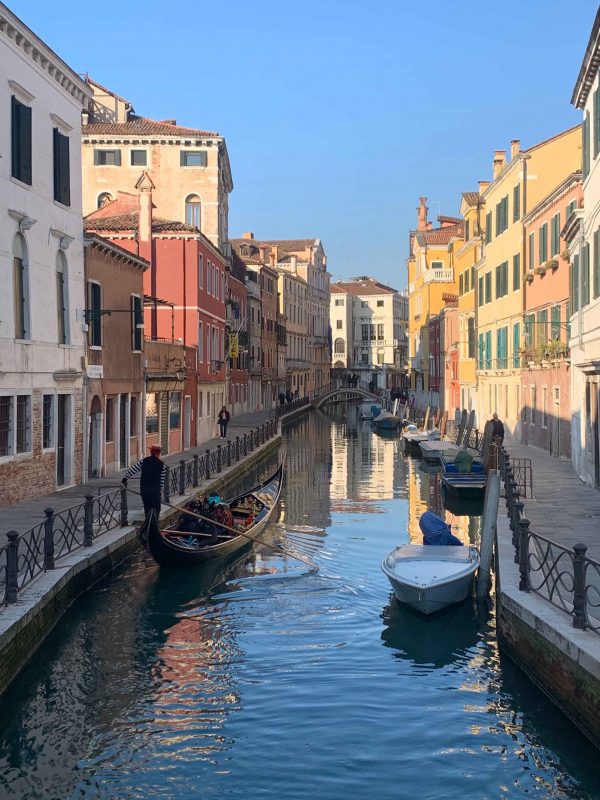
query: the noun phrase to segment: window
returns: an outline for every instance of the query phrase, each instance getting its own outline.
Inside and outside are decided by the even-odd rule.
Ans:
[[[212,295],[212,267],[210,261],[207,260],[206,267],[206,288],[207,294]]]
[[[207,167],[207,151],[180,151],[180,165],[187,167]]]
[[[484,280],[482,275],[478,279],[478,306],[482,306],[484,303]]]
[[[114,398],[106,398],[105,415],[105,434],[106,442],[114,442]]]
[[[377,361],[378,365],[383,365],[384,363],[384,353],[382,352],[378,352],[377,355]]]
[[[532,348],[534,341],[534,335],[533,331],[535,320],[535,314],[525,314],[524,331],[524,343],[526,348]]]
[[[16,400],[16,454],[31,452],[31,395],[17,395]]]
[[[468,351],[468,358],[475,358],[475,317],[469,317],[467,321],[467,329]]]
[[[468,269],[464,274],[464,293],[467,293],[469,290],[469,276],[470,272]]]
[[[536,394],[536,387],[532,385],[530,388],[530,424],[534,426],[536,423],[536,403],[537,399]]]
[[[577,202],[575,200],[570,202],[567,206],[566,211],[566,220],[568,220],[571,214],[576,210],[577,206]]]
[[[575,254],[571,266],[571,287],[570,291],[571,305],[571,314],[579,310],[579,254]]]
[[[529,260],[528,269],[531,270],[535,267],[535,234],[532,232],[529,236],[528,242],[529,244],[529,249],[528,254]]]
[[[198,283],[199,289],[202,289],[204,284],[204,274],[203,257],[202,253],[198,253]]]
[[[12,168],[11,173],[13,177],[29,185],[32,185],[32,109],[21,102],[13,95],[11,101],[11,136]]]
[[[342,320],[337,320],[336,323],[336,329],[342,329],[343,325],[343,324]]]
[[[459,295],[463,296],[464,292],[464,278],[462,272],[459,276]]]
[[[201,202],[199,196],[192,194],[185,199],[185,219],[187,224],[200,228],[201,226]]]
[[[441,260],[434,260],[432,261],[431,262],[431,269],[442,270],[444,267],[444,262]]]
[[[199,319],[198,326],[198,360],[201,364],[204,359],[204,351],[203,328],[203,321]]]
[[[583,174],[584,180],[589,175],[590,169],[590,116],[589,112],[586,112],[584,121],[582,127],[582,160]]]
[[[508,260],[496,267],[496,299],[504,296],[508,294]]]
[[[492,302],[492,275],[491,270],[485,274],[485,304]]]
[[[520,323],[515,323],[513,326],[513,340],[512,344],[513,358],[513,367],[519,367],[520,361]],[[517,403],[517,410],[518,408],[518,401]]]
[[[480,332],[478,339],[478,361],[477,365],[478,369],[482,370],[484,365],[485,345],[485,341],[484,334]]]
[[[13,451],[13,396],[0,396],[0,457],[12,455]]]
[[[169,395],[169,429],[176,429],[180,427],[181,411],[181,392],[171,392]]]
[[[342,299],[335,299],[335,306],[343,306],[344,304],[344,300]]]
[[[66,206],[70,206],[70,169],[69,146],[69,137],[61,133],[57,128],[53,128],[53,154],[54,200]]]
[[[141,297],[137,295],[131,295],[131,308],[132,312],[131,316],[132,322],[132,350],[136,352],[141,352],[142,348],[142,337],[144,325],[144,322]]]
[[[384,301],[382,300],[377,300],[377,307],[383,307],[384,305]]]
[[[100,284],[90,281],[88,284],[88,291],[89,331],[88,335],[90,346],[95,347],[102,347],[102,318],[100,313],[101,309],[101,288]]]
[[[26,245],[22,234],[17,234],[13,241],[13,274],[14,296],[15,339],[30,339],[29,322],[29,309],[28,265]]]
[[[69,340],[68,311],[68,302],[67,265],[66,258],[63,252],[59,250],[56,257],[56,287],[57,309],[58,333],[58,344],[67,344]]]
[[[539,258],[539,264],[540,266],[547,260],[548,256],[548,226],[545,222],[539,229],[539,240],[538,244]]]
[[[138,423],[137,400],[137,396],[131,394],[129,403],[130,409],[130,428],[129,433],[130,437],[137,436],[138,430]]]
[[[361,362],[365,364],[368,364],[369,362],[369,354],[363,352],[361,355]]]
[[[42,445],[43,449],[50,449],[54,447],[54,395],[43,395],[42,416]]]
[[[111,194],[107,192],[103,192],[98,196],[97,203],[97,208],[101,208],[108,204],[108,203],[112,202],[113,198]]]
[[[560,250],[560,213],[556,213],[552,218],[551,223],[551,241],[550,256],[553,257],[559,254]]]
[[[370,324],[369,326],[370,332],[370,340],[375,342],[376,338],[376,329],[374,324]]]
[[[365,301],[361,301],[361,306],[362,308],[366,308],[368,307],[368,303]]]
[[[503,233],[508,227],[508,196],[504,196],[496,206],[496,235]]]
[[[492,365],[492,334],[491,329],[485,333],[485,369],[491,369]]]
[[[583,248],[581,262],[581,305],[584,306],[588,304],[590,300],[590,283],[589,279],[590,269],[590,251],[589,242],[586,242]]]
[[[497,330],[497,351],[496,355],[497,359],[497,369],[508,369],[508,354],[507,350],[508,332],[508,327],[504,326]]]
[[[486,214],[486,222],[485,241],[486,245],[490,243],[492,238],[492,213],[491,211]]]
[[[130,153],[130,160],[131,166],[147,166],[147,150],[133,149]]]
[[[541,422],[542,428],[547,428],[548,423],[547,414],[547,387],[543,385],[542,390],[542,415]]]
[[[512,259],[513,277],[513,291],[519,290],[520,286],[520,254],[515,254]]]
[[[105,166],[121,166],[121,153],[120,149],[94,149],[94,165]]]
[[[536,329],[536,345],[543,345],[548,341],[547,310],[544,309],[537,312]]]
[[[361,325],[362,335],[362,341],[369,341],[369,325],[367,324],[363,324]]]
[[[345,342],[343,338],[337,338],[335,339],[334,348],[334,352],[338,354],[345,353]]]
[[[519,221],[520,217],[520,197],[521,199],[520,185],[518,185],[513,188],[513,222]]]
[[[384,324],[378,322],[377,327],[377,338],[380,342],[384,340]]]
[[[555,305],[551,307],[551,339],[554,341],[559,341],[561,338],[561,310],[560,305]]]
[[[159,394],[148,394],[146,397],[146,434],[150,434],[157,433],[159,429]]]

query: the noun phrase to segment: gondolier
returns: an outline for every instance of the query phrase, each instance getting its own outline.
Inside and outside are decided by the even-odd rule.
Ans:
[[[162,494],[166,475],[166,466],[160,457],[162,448],[158,443],[150,446],[150,456],[144,458],[128,469],[121,481],[121,486],[126,487],[128,479],[137,473],[141,471],[140,484],[140,492],[143,502],[146,517],[150,510],[154,508],[157,520],[160,514]]]

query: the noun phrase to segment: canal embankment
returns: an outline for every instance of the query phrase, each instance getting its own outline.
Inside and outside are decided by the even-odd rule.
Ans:
[[[3,557],[0,563],[0,601],[4,599],[4,606],[0,607],[0,693],[4,691],[37,650],[64,613],[77,598],[116,566],[135,552],[139,546],[134,523],[143,517],[142,501],[136,493],[115,488],[121,476],[112,476],[75,488],[71,491],[34,499],[0,511],[0,531],[14,543],[1,550]],[[216,438],[198,449],[164,459],[169,467],[163,499],[171,504],[182,505],[199,493],[224,492],[280,446],[282,423],[308,411],[311,405],[299,404],[279,419],[274,419],[269,412],[257,412],[237,418],[230,427],[227,442]],[[161,519],[166,520],[176,512],[166,504],[162,506]]]
[[[600,498],[596,491],[584,485],[571,470],[569,464],[533,447],[527,447],[511,441],[505,444],[505,453],[515,466],[511,472],[510,460],[505,462],[505,502],[500,505],[497,523],[497,634],[500,647],[523,669],[528,677],[600,748],[600,562],[600,541],[598,536],[600,516]],[[514,471],[523,465],[524,458],[532,460],[533,498],[517,495],[519,487]]]

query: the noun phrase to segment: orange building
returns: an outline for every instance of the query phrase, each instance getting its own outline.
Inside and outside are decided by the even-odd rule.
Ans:
[[[582,174],[575,171],[534,207],[524,219],[525,241],[528,255],[524,286],[525,297],[524,334],[521,356],[521,390],[522,404],[519,425],[521,442],[543,448],[556,456],[571,458],[571,444],[570,362],[568,358],[569,280],[569,263],[566,257],[566,243],[561,237],[561,231],[571,213],[580,204],[582,195]]]

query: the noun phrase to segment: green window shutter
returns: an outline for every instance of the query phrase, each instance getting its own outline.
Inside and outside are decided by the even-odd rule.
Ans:
[[[513,222],[519,221],[520,217],[520,184],[515,186],[513,190]]]
[[[485,240],[486,244],[490,244],[492,237],[492,213],[491,211],[486,214],[486,227]]]
[[[590,167],[590,115],[587,111],[582,128],[582,144],[583,150],[582,157],[583,175],[584,179],[589,175]]]
[[[520,361],[520,324],[516,322],[513,326],[513,366],[518,368]]]
[[[529,262],[527,266],[527,270],[532,270],[535,265],[535,233],[532,232],[529,236]]]
[[[496,237],[501,233],[501,203],[496,203],[495,230]]]
[[[466,270],[464,274],[464,293],[467,293],[469,290],[469,270]]]
[[[592,151],[593,153],[593,157],[596,158],[598,154],[599,150],[599,141],[598,118],[598,90],[597,88],[593,95],[593,125],[592,127],[593,131],[592,135],[593,147]]]
[[[589,279],[590,265],[590,253],[589,242],[584,245],[581,262],[582,275],[581,276],[581,303],[582,307],[589,304],[590,296],[590,283]]]
[[[482,306],[484,301],[484,293],[483,280],[483,276],[478,277],[478,306]]]
[[[486,369],[491,369],[492,353],[492,334],[491,330],[486,332],[486,343],[485,347],[486,353]]]
[[[543,309],[537,313],[536,328],[536,333],[535,337],[537,345],[542,345],[546,343],[548,338],[547,331],[547,310]]]
[[[600,295],[600,228],[597,228],[593,235],[593,297],[596,298]]]
[[[513,291],[519,290],[520,286],[520,275],[521,271],[520,266],[520,254],[515,254],[513,257]]]
[[[547,223],[544,223],[539,230],[539,239],[538,243],[539,261],[540,267],[547,259]]]
[[[464,281],[463,274],[459,274],[459,295],[463,296],[464,290]]]
[[[489,304],[492,300],[492,274],[490,270],[485,276],[485,302]]]
[[[573,312],[577,312],[579,309],[579,254],[576,254],[573,259],[572,270],[572,308]]]
[[[555,305],[551,307],[551,339],[554,341],[561,341],[561,323],[560,318],[561,310],[559,305]]]
[[[501,291],[500,266],[495,267],[495,296],[497,300],[501,295]]]
[[[484,358],[484,334],[480,332],[478,339],[478,368],[481,369],[483,368]]]

